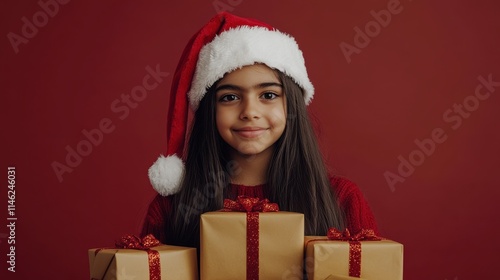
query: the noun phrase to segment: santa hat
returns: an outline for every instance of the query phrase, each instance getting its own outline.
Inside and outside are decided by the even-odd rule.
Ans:
[[[184,166],[182,161],[188,122],[188,114],[189,106],[194,112],[208,89],[227,73],[247,65],[262,63],[271,68],[277,69],[293,79],[303,89],[305,103],[309,104],[313,97],[314,88],[308,77],[303,56],[294,38],[273,28],[267,24],[253,19],[238,17],[226,12],[216,15],[191,38],[183,53],[176,70],[171,89],[167,125],[167,157],[161,156],[150,168],[148,174],[152,185],[161,195],[165,196],[176,193],[179,189],[184,173]]]

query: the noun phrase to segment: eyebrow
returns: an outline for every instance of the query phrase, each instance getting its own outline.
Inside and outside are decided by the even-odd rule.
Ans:
[[[283,85],[279,83],[273,82],[264,82],[266,83],[261,83],[254,86],[252,88],[256,89],[260,89],[270,87],[274,87],[272,86],[283,88]],[[216,92],[220,91],[221,90],[236,90],[241,91],[244,89],[241,87],[236,85],[230,84],[223,84],[225,85],[221,85],[216,88]]]

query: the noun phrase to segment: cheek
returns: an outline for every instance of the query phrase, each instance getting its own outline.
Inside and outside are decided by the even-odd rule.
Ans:
[[[216,126],[217,130],[219,133],[220,135],[221,130],[223,127],[223,118],[219,117],[219,115],[217,115],[216,118]]]
[[[270,121],[273,126],[284,126],[286,123],[286,113],[284,109],[285,108],[279,107],[281,108],[276,108],[271,111],[270,114]]]
[[[228,128],[229,124],[228,119],[229,121],[228,113],[223,110],[217,110],[216,113],[216,124],[217,130],[218,130],[220,134],[223,130]]]

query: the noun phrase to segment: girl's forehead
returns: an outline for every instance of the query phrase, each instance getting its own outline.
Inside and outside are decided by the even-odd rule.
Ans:
[[[267,82],[279,82],[279,77],[276,70],[272,69],[264,64],[255,64],[253,65],[248,65],[225,74],[223,78],[218,82],[219,85],[225,83],[236,83],[249,84]]]

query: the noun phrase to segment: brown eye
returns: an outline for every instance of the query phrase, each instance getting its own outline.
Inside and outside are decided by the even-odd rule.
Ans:
[[[232,94],[226,94],[219,98],[219,101],[222,102],[230,102],[236,100],[238,100],[238,97],[236,95]]]
[[[279,96],[276,93],[272,92],[266,92],[262,94],[262,98],[270,100],[277,98]]]

